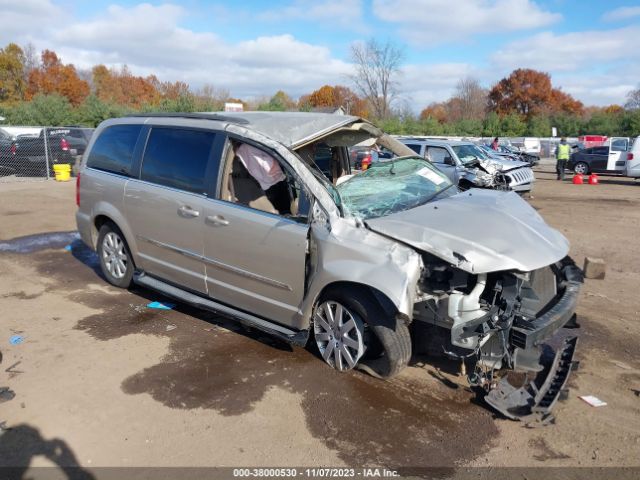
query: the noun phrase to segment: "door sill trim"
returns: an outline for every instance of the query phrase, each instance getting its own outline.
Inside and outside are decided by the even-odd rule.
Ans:
[[[139,285],[159,292],[169,297],[198,308],[204,309],[230,317],[248,326],[253,327],[279,338],[294,345],[303,346],[308,342],[309,330],[293,330],[234,308],[189,292],[148,275],[143,272],[134,274],[133,281]]]

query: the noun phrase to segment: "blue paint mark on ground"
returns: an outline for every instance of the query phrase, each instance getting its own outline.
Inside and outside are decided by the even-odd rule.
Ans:
[[[165,302],[161,302],[156,301],[149,303],[147,306],[148,308],[166,310],[170,310],[174,308],[176,304]]]

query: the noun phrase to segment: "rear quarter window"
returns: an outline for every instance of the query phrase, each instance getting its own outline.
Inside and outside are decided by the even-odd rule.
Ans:
[[[150,182],[194,193],[204,193],[206,188],[206,171],[215,136],[214,132],[209,131],[154,127],[150,134],[145,151],[142,164],[141,179]]]
[[[95,142],[87,159],[87,167],[93,168],[109,172],[127,175],[131,175],[131,170],[135,146],[142,127],[141,125],[114,125],[103,130]]]

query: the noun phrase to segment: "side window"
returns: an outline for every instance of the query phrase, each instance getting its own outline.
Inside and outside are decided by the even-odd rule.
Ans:
[[[421,145],[417,144],[406,144],[406,146],[413,150],[413,151],[419,155],[420,155],[421,147]]]
[[[618,151],[622,152],[627,151],[628,145],[628,140],[626,139],[616,139],[612,141],[611,146],[611,150],[614,151]]]
[[[87,161],[87,166],[92,168],[126,175],[130,175],[134,150],[142,125],[115,125],[104,129],[94,144]]]
[[[596,147],[590,150],[593,150],[589,153],[591,153],[599,155],[608,155],[609,151],[609,147]]]
[[[297,178],[281,161],[270,153],[247,143],[232,141],[229,145],[222,182],[221,199],[243,205],[258,210],[287,217],[302,222],[307,222],[310,205],[309,199]]]
[[[207,165],[216,133],[208,131],[153,127],[149,136],[142,161],[141,179],[150,182],[194,193],[204,194],[206,187],[205,181]]]
[[[427,156],[431,161],[435,163],[444,164],[447,157],[452,157],[449,153],[445,148],[439,147],[427,147]]]

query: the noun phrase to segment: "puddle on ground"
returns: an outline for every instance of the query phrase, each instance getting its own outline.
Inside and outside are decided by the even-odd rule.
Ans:
[[[3,241],[0,241],[0,252],[27,254],[46,249],[57,249],[65,247],[80,238],[78,232],[73,231],[71,232],[56,232],[37,234],[25,236]]]
[[[358,466],[376,464],[392,467],[409,466],[450,466],[472,459],[487,449],[498,432],[491,413],[474,402],[474,395],[465,388],[452,389],[428,375],[409,375],[388,381],[381,381],[360,372],[337,373],[307,349],[290,347],[267,335],[243,328],[237,323],[208,312],[181,305],[172,310],[150,310],[144,307],[151,300],[166,300],[152,291],[137,289],[117,295],[103,295],[82,290],[84,285],[96,280],[96,271],[92,264],[92,256],[77,245],[77,253],[43,251],[31,256],[40,273],[59,281],[62,288],[81,293],[71,293],[69,299],[104,311],[78,321],[76,328],[103,342],[133,333],[169,337],[169,350],[160,362],[123,380],[122,389],[127,395],[147,394],[165,406],[178,409],[208,408],[227,416],[238,416],[251,411],[270,389],[277,387],[300,396],[309,432],[335,451],[349,465]],[[282,411],[282,421],[287,421],[287,411]],[[175,329],[167,331],[167,325],[177,325]]]

